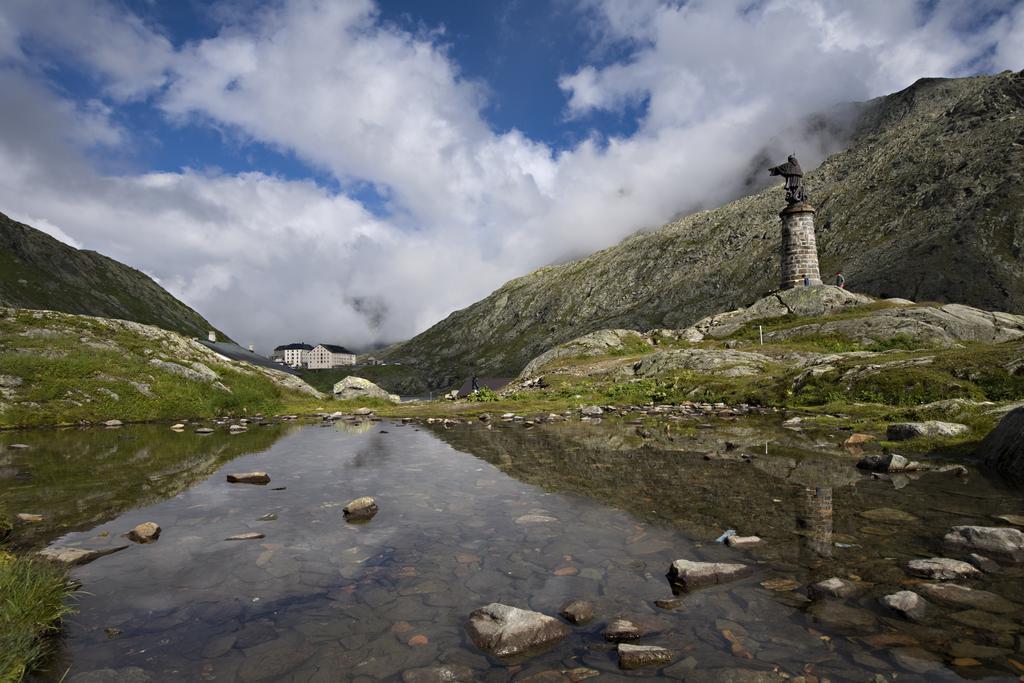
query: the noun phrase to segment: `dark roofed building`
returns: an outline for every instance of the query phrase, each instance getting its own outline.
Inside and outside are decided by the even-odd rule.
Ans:
[[[292,367],[299,367],[303,366],[308,362],[309,354],[314,347],[303,342],[298,342],[279,346],[275,348],[271,358],[278,358],[285,364]]]

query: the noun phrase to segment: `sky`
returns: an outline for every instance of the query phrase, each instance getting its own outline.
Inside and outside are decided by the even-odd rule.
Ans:
[[[80,248],[96,250],[147,273],[238,341],[265,351],[292,341],[335,343],[361,349],[410,337],[515,278],[542,266],[586,255],[686,212],[716,205],[742,194],[755,154],[797,151],[806,170],[840,143],[803,138],[798,123],[806,115],[900,90],[922,77],[972,75],[1024,68],[1024,1],[636,0],[273,0],[4,0],[0,5],[0,88],[8,101],[0,110],[0,211]]]

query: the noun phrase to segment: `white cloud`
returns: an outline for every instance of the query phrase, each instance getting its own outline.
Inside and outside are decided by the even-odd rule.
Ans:
[[[292,0],[249,13],[222,13],[228,19],[216,36],[175,49],[155,28],[98,0],[67,5],[14,0],[0,7],[0,86],[20,107],[0,109],[0,210],[14,211],[151,274],[244,344],[253,341],[263,348],[294,338],[355,344],[408,337],[529,269],[607,246],[636,229],[658,225],[678,212],[716,204],[736,194],[746,176],[751,156],[773,137],[780,154],[795,146],[809,167],[825,152],[786,132],[786,122],[831,104],[883,94],[923,76],[944,75],[1020,60],[1021,10],[973,34],[960,32],[967,4],[795,2],[583,2],[580,10],[594,30],[594,62],[560,78],[569,115],[584,121],[590,113],[646,101],[646,112],[635,135],[597,139],[557,152],[517,131],[495,133],[483,117],[487,86],[465,79],[436,35],[413,35],[381,22],[370,0],[339,2]],[[99,173],[82,150],[126,144],[131,135],[110,121],[124,98],[143,98],[176,122],[215,126],[294,154],[336,178],[343,189],[369,182],[388,198],[388,216],[376,216],[352,197],[308,183],[257,173],[226,175],[203,170],[115,175]],[[103,80],[103,100],[75,106],[48,87],[35,61],[23,56],[41,46],[56,55],[71,55]],[[59,9],[68,7],[75,21],[60,21]]]

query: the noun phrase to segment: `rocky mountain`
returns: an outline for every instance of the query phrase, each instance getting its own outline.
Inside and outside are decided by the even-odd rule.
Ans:
[[[903,91],[843,109],[856,115],[845,150],[831,156],[804,177],[811,203],[815,206],[820,263],[826,280],[841,269],[852,289],[879,297],[903,297],[918,301],[957,302],[989,310],[1024,311],[1024,72],[956,79],[922,79]],[[474,366],[479,376],[515,376],[532,358],[561,343],[598,329],[684,328],[706,315],[748,304],[774,289],[779,277],[779,211],[785,206],[781,188],[773,186],[716,209],[695,213],[582,259],[545,268],[509,282],[483,300],[453,314],[421,334],[379,355],[417,369],[425,386],[442,387],[457,384]]]
[[[216,329],[198,313],[174,297],[144,273],[94,251],[76,249],[30,226],[17,222],[0,212],[0,307],[42,309],[128,320],[155,326],[190,336],[206,337],[208,331]]]

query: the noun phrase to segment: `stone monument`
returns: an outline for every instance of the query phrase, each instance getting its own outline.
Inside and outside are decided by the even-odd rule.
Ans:
[[[768,169],[771,175],[784,177],[787,206],[780,214],[782,223],[781,274],[781,289],[787,289],[804,285],[822,285],[817,255],[814,222],[815,209],[808,203],[802,180],[803,173],[795,155],[789,155],[787,163]]]

